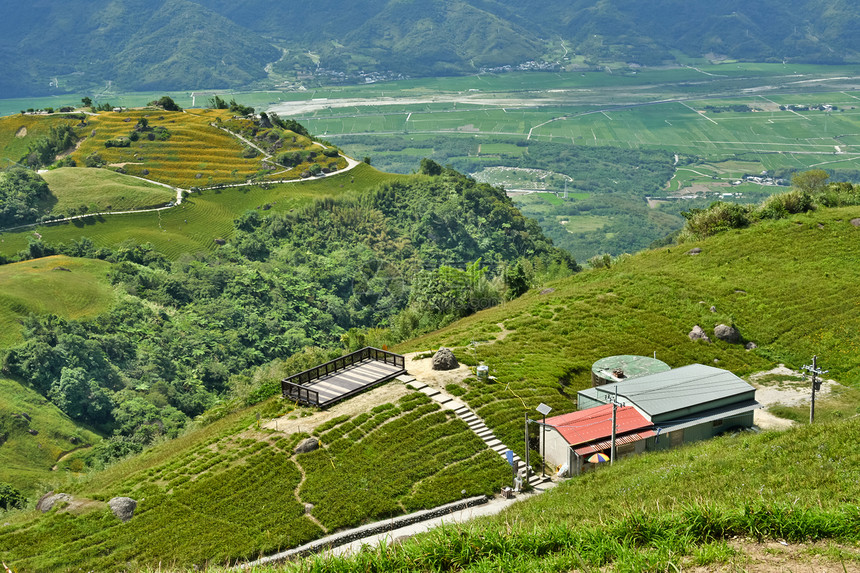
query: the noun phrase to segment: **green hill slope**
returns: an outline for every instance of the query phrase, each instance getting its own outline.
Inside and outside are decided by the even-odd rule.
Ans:
[[[674,367],[693,363],[714,364],[742,375],[780,361],[797,368],[817,354],[838,382],[860,386],[860,283],[860,267],[854,264],[860,229],[851,222],[860,216],[858,207],[822,210],[773,222],[763,222],[744,230],[724,232],[705,241],[643,252],[623,259],[609,269],[589,271],[549,284],[505,305],[477,313],[442,330],[402,345],[400,350],[421,350],[451,345],[465,360],[486,362],[498,381],[471,381],[464,399],[491,425],[502,440],[521,450],[522,416],[544,401],[560,413],[575,409],[575,392],[590,385],[590,365],[602,357],[621,354],[653,355]],[[745,341],[755,342],[759,348],[749,351],[741,344],[691,342],[686,334],[698,323],[710,335],[719,323],[736,325]],[[701,254],[689,254],[694,247],[702,248]]]
[[[772,552],[780,570],[796,570],[815,566],[816,570],[849,571],[856,567],[860,517],[856,505],[860,459],[856,448],[846,447],[860,439],[860,418],[849,421],[757,435],[727,436],[676,450],[635,457],[566,482],[539,497],[515,504],[498,516],[476,520],[465,526],[444,527],[386,550],[365,552],[349,559],[323,558],[277,567],[271,571],[303,571],[338,572],[424,570],[493,571],[596,571],[759,570],[745,550]],[[799,551],[783,553],[787,544],[799,544]]]
[[[22,340],[20,322],[30,314],[52,314],[69,319],[85,319],[104,313],[115,301],[114,291],[107,281],[107,274],[110,264],[103,261],[87,259],[75,259],[64,256],[54,256],[0,266],[0,349]]]
[[[69,213],[71,208],[78,210],[83,205],[93,212],[114,210],[119,211],[140,209],[161,206],[176,199],[176,193],[169,188],[119,174],[109,170],[91,170],[71,168],[66,167],[47,171],[42,174],[50,189],[56,203],[51,206],[51,211],[55,213]]]
[[[98,435],[75,423],[35,390],[0,374],[0,481],[10,483],[28,495],[40,492],[54,483],[65,480],[66,464],[58,474],[51,469],[64,454],[94,444],[100,439]],[[112,306],[116,297],[106,278],[109,262],[56,256],[38,260],[0,266],[0,352],[22,340],[22,321],[32,313],[40,315],[51,314],[67,319],[85,319],[99,315]],[[82,464],[71,464],[71,469],[78,472],[84,469]]]
[[[0,376],[0,469],[0,482],[9,483],[29,497],[37,495],[59,483],[64,482],[70,474],[78,474],[85,469],[81,460],[65,459],[64,455],[81,450],[85,451],[101,439],[99,435],[75,423],[40,394],[16,381]]]

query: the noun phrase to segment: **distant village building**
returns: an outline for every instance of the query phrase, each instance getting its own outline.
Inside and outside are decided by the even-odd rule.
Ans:
[[[618,457],[644,451],[664,450],[687,443],[711,438],[726,431],[753,427],[753,412],[762,406],[755,399],[755,388],[729,371],[700,364],[687,366],[601,385],[578,392],[577,399],[579,411],[549,419],[541,438],[545,440],[546,462],[553,466],[568,466],[572,476],[593,466],[586,461],[595,453],[609,455],[611,446],[611,421],[612,401],[617,399],[616,450]]]

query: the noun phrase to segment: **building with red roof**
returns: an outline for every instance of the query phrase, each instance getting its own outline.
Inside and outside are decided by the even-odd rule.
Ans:
[[[545,453],[547,464],[555,467],[567,465],[569,469],[569,475],[577,475],[593,466],[587,459],[598,453],[602,453],[609,457],[611,446],[612,424],[612,404],[608,404],[546,419],[546,426],[541,436],[546,442],[540,446]],[[616,454],[619,458],[645,451],[646,439],[655,435],[651,421],[647,420],[634,406],[618,407],[616,414]]]

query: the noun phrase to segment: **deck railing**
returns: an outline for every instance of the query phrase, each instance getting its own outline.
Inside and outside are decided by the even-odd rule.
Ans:
[[[308,405],[313,406],[319,406],[319,393],[316,391],[300,385],[291,383],[284,380],[282,383],[282,389],[284,398]]]
[[[311,405],[319,405],[319,397],[317,392],[305,388],[305,386],[318,379],[367,360],[372,360],[392,365],[401,370],[405,370],[405,360],[404,356],[373,347],[367,347],[315,367],[296,374],[282,380],[282,392],[285,398],[291,399]],[[313,394],[305,394],[306,391]]]

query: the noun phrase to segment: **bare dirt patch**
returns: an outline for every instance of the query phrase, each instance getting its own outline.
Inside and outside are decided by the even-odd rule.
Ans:
[[[767,412],[767,408],[779,404],[789,406],[795,406],[809,404],[811,396],[811,382],[799,379],[803,376],[802,372],[794,371],[781,364],[773,369],[752,374],[749,378],[750,383],[756,388],[756,399],[766,407],[762,410],[756,410],[754,414],[754,423],[762,429],[784,429],[794,425],[793,421],[784,419]],[[821,385],[821,389],[816,392],[818,398],[823,398],[830,394],[834,386],[839,383],[832,380],[824,380]],[[764,383],[764,379],[771,379],[782,376],[785,380]]]
[[[415,352],[404,355],[406,359],[406,368],[409,374],[413,376],[418,380],[432,387],[440,390],[444,390],[445,386],[452,383],[460,383],[465,379],[474,375],[471,369],[461,363],[458,368],[445,371],[437,371],[432,369],[432,358],[426,358],[414,361],[414,357],[423,353],[419,352]]]
[[[857,547],[853,547],[829,543],[789,544],[773,541],[759,544],[749,540],[732,540],[728,544],[739,553],[727,563],[716,563],[712,565],[687,568],[683,569],[692,573],[700,573],[722,571],[748,571],[762,573],[780,573],[792,571],[805,571],[819,573],[827,573],[831,572],[848,573],[860,572],[860,552]],[[837,555],[845,556],[840,559]]]
[[[143,162],[124,162],[122,163],[112,163],[108,165],[111,167],[115,167],[122,168],[126,166],[127,165],[142,165],[145,163]]]
[[[23,138],[27,136],[28,132],[26,126],[22,126],[16,131],[15,136],[15,137],[19,138]]]
[[[374,407],[386,403],[394,402],[411,391],[401,382],[394,380],[381,386],[360,394],[337,404],[326,410],[317,411],[309,416],[290,418],[293,414],[288,414],[264,423],[263,427],[287,434],[302,432],[311,433],[318,426],[338,416],[347,415],[352,416],[370,411]]]

